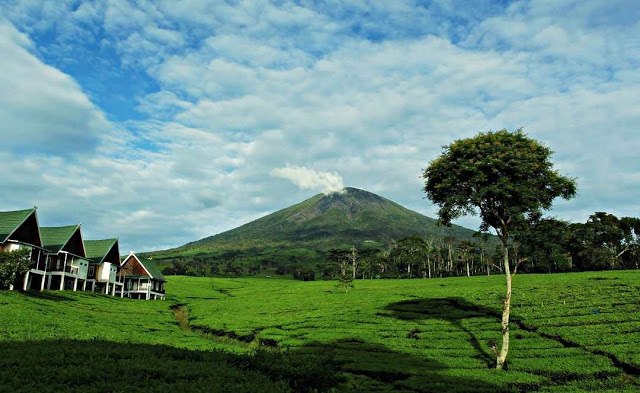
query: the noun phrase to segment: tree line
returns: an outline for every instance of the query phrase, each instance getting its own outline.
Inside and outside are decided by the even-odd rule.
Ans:
[[[573,223],[553,218],[538,218],[522,223],[514,233],[513,239],[509,244],[509,254],[512,265],[519,267],[521,272],[542,273],[619,269],[638,269],[640,262],[640,219],[632,217],[617,217],[610,213],[596,212],[584,223]],[[353,249],[358,253],[354,259],[352,249],[332,249],[327,254],[327,264],[317,266],[322,279],[332,279],[344,276],[346,271],[354,279],[393,278],[428,278],[460,276],[487,275],[504,272],[502,263],[503,253],[501,245],[490,237],[480,236],[475,240],[460,240],[450,237],[446,238],[410,236],[395,241],[387,249]]]

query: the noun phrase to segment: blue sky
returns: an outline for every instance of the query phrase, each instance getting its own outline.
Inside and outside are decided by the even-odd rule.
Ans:
[[[579,195],[571,201],[558,201],[551,215],[580,222],[597,210],[637,217],[640,211],[640,131],[640,9],[635,1],[360,1],[85,1],[22,1],[0,2],[0,156],[4,169],[0,210],[38,206],[42,225],[59,225],[81,222],[86,238],[120,236],[123,250],[142,251],[176,246],[223,231],[321,192],[344,186],[360,187],[380,194],[427,215],[435,216],[436,208],[422,197],[420,171],[451,141],[488,130],[524,128],[527,133],[552,148],[557,169],[578,180]],[[464,218],[458,223],[475,227],[478,219]]]

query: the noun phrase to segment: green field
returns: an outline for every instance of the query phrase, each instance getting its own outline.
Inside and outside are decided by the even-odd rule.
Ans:
[[[551,391],[639,391],[640,355],[640,271],[619,271],[544,275],[521,275],[514,278],[512,341],[508,371],[493,370],[490,340],[500,341],[500,302],[504,284],[501,276],[420,280],[371,280],[355,282],[355,289],[346,293],[327,281],[306,282],[274,279],[234,279],[169,277],[167,301],[138,301],[72,292],[0,292],[0,391],[86,392],[177,391],[366,391],[442,392]]]

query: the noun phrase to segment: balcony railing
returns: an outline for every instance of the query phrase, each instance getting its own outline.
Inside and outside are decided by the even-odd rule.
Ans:
[[[143,283],[139,284],[135,283],[127,290],[134,291],[147,291],[151,289],[152,289],[150,284],[148,283]]]
[[[40,261],[32,261],[31,269],[34,269],[43,271],[47,269],[47,265],[46,261],[42,260]]]
[[[54,266],[49,266],[49,271],[54,272],[63,272],[71,274],[77,275],[79,270],[78,267],[72,266],[71,265],[56,267],[58,266],[52,265]]]
[[[152,284],[148,283],[143,283],[139,284],[135,283],[134,284],[124,290],[128,291],[132,291],[133,292],[138,291],[151,292],[160,293],[164,294],[165,293],[164,289],[156,289]]]

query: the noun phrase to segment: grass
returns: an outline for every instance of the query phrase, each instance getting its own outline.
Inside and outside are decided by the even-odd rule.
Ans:
[[[499,316],[504,284],[501,276],[420,280],[379,280],[355,281],[355,290],[345,293],[332,282],[305,282],[285,280],[169,277],[167,301],[137,301],[71,292],[20,293],[0,292],[0,338],[3,354],[0,364],[0,391],[81,391],[144,391],[144,381],[158,385],[157,391],[204,390],[217,391],[389,391],[426,392],[564,391],[639,391],[640,362],[640,306],[637,298],[640,288],[640,271],[620,271],[547,275],[519,275],[514,280],[512,339],[508,372],[494,371],[490,341],[501,342]],[[36,370],[41,379],[26,378]]]

